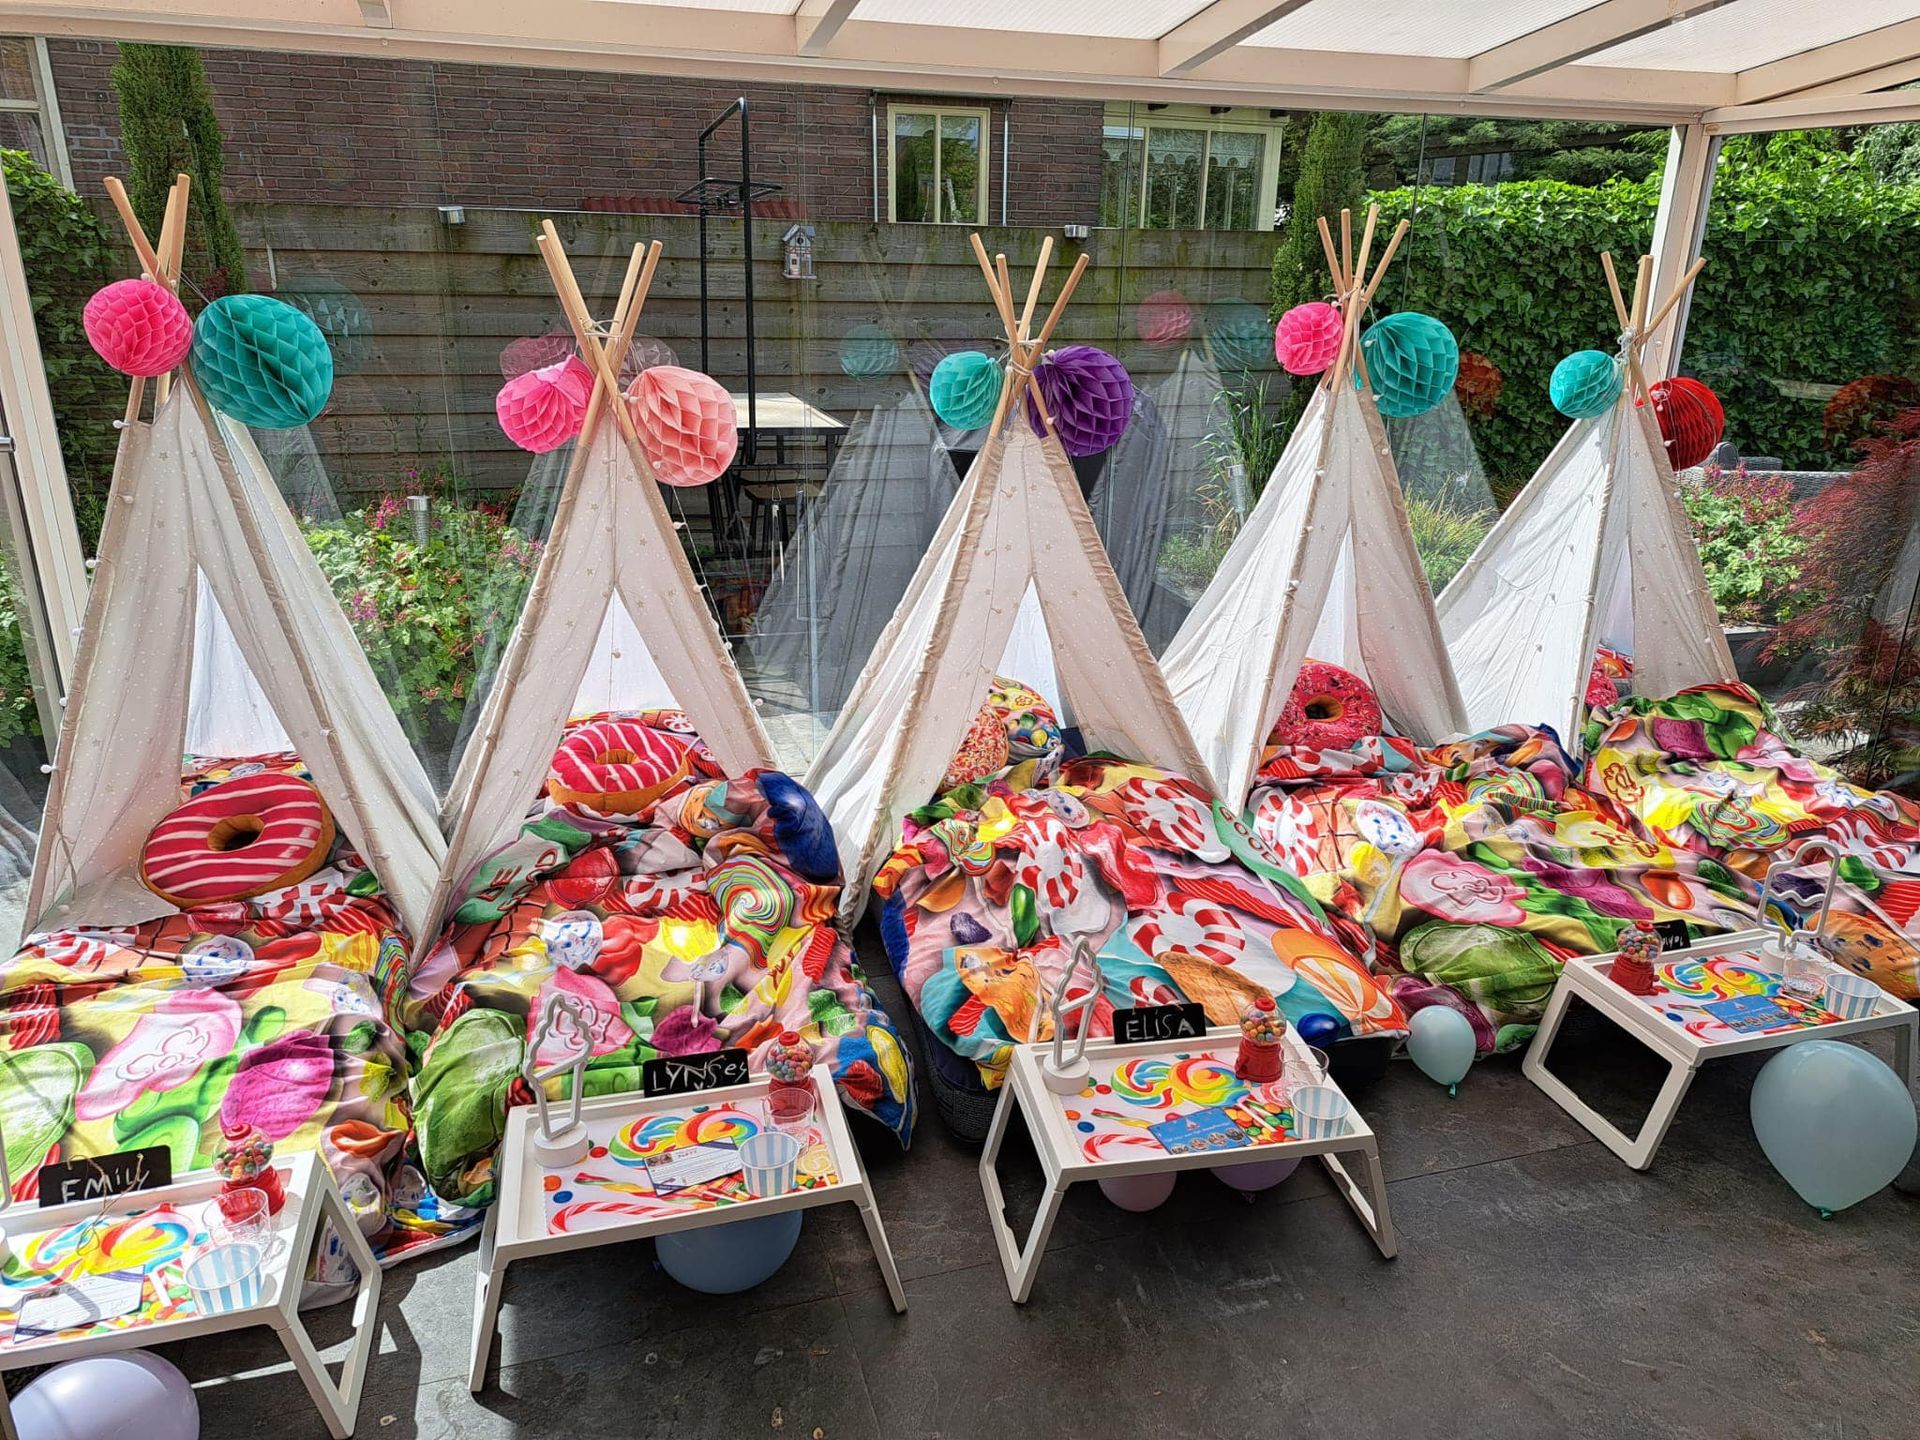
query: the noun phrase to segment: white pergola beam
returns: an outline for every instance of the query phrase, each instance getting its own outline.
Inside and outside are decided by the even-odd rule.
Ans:
[[[1649,307],[1661,305],[1699,254],[1703,243],[1721,141],[1700,123],[1678,125],[1672,128],[1650,249],[1654,264],[1650,285]],[[1649,380],[1667,379],[1676,372],[1690,312],[1692,291],[1650,336],[1641,356],[1641,365]]]
[[[1472,57],[1467,88],[1476,93],[1507,87],[1571,64],[1623,42],[1728,4],[1732,0],[1603,0],[1589,8]]]
[[[1159,38],[1159,74],[1164,77],[1183,76],[1311,2],[1307,0],[1217,0]]]
[[[795,53],[804,56],[822,56],[858,6],[859,0],[832,0],[820,5],[816,0],[807,0],[795,17]]]
[[[1852,80],[1861,80],[1855,93],[1873,88],[1862,79],[1883,68],[1920,58],[1920,17],[1841,40],[1742,71],[1735,78],[1734,104],[1758,104],[1816,87]]]
[[[1710,133],[1721,135],[1764,132],[1788,129],[1875,124],[1920,120],[1920,91],[1897,90],[1851,96],[1820,95],[1800,96],[1753,105],[1722,107],[1707,110],[1700,119]]]

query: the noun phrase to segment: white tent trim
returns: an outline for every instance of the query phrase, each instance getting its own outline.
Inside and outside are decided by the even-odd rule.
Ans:
[[[1035,435],[1019,412],[980,450],[929,551],[806,778],[833,826],[845,874],[841,915],[850,924],[863,910],[871,881],[905,815],[931,798],[1003,662],[1031,646],[1034,619],[1019,623],[1030,595],[1037,597],[1040,623],[1052,643],[1059,703],[1069,711],[1087,746],[1169,766],[1210,788],[1212,782],[1132,616],[1100,541],[1070,463],[1055,439]],[[1022,628],[1029,645],[1009,647]]]
[[[139,860],[146,836],[180,801],[180,761],[186,746],[201,585],[217,604],[239,657],[347,835],[381,880],[406,925],[418,933],[444,855],[432,787],[251,437],[236,428],[221,440],[206,401],[183,371],[150,424],[131,423],[122,436],[73,684],[64,716],[27,907],[30,929],[135,923],[176,912],[139,882]]]
[[[1616,280],[1611,255],[1600,256],[1621,330],[1622,393],[1606,413],[1575,422],[1440,596],[1438,610],[1473,727],[1517,723],[1553,726],[1570,752],[1580,753],[1589,675],[1597,647],[1604,645],[1632,657],[1636,693],[1657,695],[1738,678],[1683,507],[1639,362],[1639,351],[1685,294],[1705,260],[1695,261],[1666,301],[1648,318],[1650,259],[1642,258],[1630,308]]]

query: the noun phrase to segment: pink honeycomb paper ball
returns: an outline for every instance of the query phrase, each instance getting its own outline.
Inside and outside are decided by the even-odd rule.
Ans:
[[[1313,301],[1293,307],[1284,313],[1275,328],[1275,357],[1287,372],[1298,375],[1314,375],[1326,370],[1337,356],[1343,329],[1342,315],[1337,307],[1325,301]]]
[[[643,371],[627,389],[627,398],[640,440],[657,480],[678,489],[706,485],[723,475],[734,458],[738,441],[736,413],[727,389],[707,375],[677,366],[659,365]]]
[[[181,300],[164,286],[144,278],[130,278],[111,283],[95,293],[83,309],[83,328],[92,347],[109,366],[132,377],[154,377],[170,371],[184,361],[193,341],[193,324]]]
[[[578,356],[570,355],[560,362],[531,370],[509,380],[496,397],[496,413],[504,433],[516,445],[535,454],[549,453],[578,436],[593,383],[592,374]]]

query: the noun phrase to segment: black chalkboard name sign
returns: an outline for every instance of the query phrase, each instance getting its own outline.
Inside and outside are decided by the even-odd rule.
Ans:
[[[171,1153],[167,1147],[150,1147],[44,1165],[38,1176],[38,1197],[41,1208],[81,1201],[100,1199],[165,1186],[171,1183]]]
[[[746,1083],[748,1079],[748,1052],[740,1048],[727,1048],[713,1051],[673,1057],[658,1057],[644,1062],[642,1074],[643,1094],[648,1097],[684,1094]]]
[[[1127,1043],[1204,1037],[1209,1027],[1203,1006],[1195,1003],[1116,1009],[1113,1018],[1114,1039],[1118,1043]]]
[[[1659,939],[1662,954],[1686,948],[1694,943],[1690,927],[1684,920],[1663,920],[1654,922],[1654,929]]]

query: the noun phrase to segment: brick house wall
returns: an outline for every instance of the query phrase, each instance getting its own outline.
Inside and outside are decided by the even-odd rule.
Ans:
[[[884,146],[887,102],[924,98],[839,87],[742,86],[686,78],[207,49],[203,56],[226,138],[226,181],[231,198],[242,203],[488,206],[575,209],[594,196],[669,200],[697,177],[697,135],[732,99],[745,94],[751,110],[755,177],[780,184],[798,213],[820,220],[870,220],[874,203],[874,114]],[[1010,131],[1008,218],[1016,226],[1098,221],[1102,107],[1099,102],[941,97],[991,110],[989,221],[1000,223],[1002,196],[1001,137]],[[120,164],[118,108],[109,78],[116,51],[111,43],[54,40],[48,48],[77,188],[91,195]],[[716,135],[715,172],[737,170],[732,126]],[[883,150],[879,184],[888,183]]]

